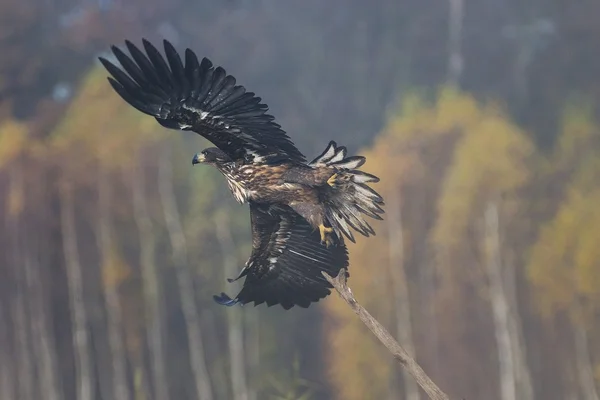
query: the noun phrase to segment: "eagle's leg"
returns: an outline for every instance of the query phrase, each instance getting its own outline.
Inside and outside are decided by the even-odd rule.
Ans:
[[[327,180],[327,184],[332,187],[334,187],[337,179],[338,175],[339,174],[335,173]]]
[[[352,175],[350,174],[344,173],[343,171],[339,171],[334,173],[329,178],[328,177],[327,184],[333,188],[343,185],[348,184],[352,179]]]
[[[334,229],[330,227],[326,227],[324,224],[320,224],[319,227],[320,234],[321,238],[321,242],[325,244],[327,248],[328,247],[333,244],[332,234],[333,230]]]
[[[321,241],[323,243],[327,246],[334,244],[333,235],[333,228],[329,226],[325,226],[325,212],[324,205],[320,203],[306,202],[293,202],[289,205],[314,228],[319,230]]]

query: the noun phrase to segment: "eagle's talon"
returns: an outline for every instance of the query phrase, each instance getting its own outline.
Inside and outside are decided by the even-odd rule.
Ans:
[[[338,175],[339,174],[335,173],[327,180],[327,184],[332,187],[335,187],[336,183],[336,182]]]
[[[321,243],[326,245],[326,247],[328,247],[333,244],[332,234],[333,230],[333,228],[324,226],[322,223],[319,227],[320,235],[321,239]]]

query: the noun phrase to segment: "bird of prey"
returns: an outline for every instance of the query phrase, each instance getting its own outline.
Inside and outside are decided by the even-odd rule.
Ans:
[[[150,41],[143,39],[145,53],[129,41],[124,42],[130,55],[112,45],[112,50],[121,68],[101,57],[101,62],[111,75],[108,79],[115,91],[129,104],[144,113],[154,117],[164,127],[198,133],[215,145],[194,155],[192,163],[213,165],[223,174],[232,193],[239,203],[249,203],[252,235],[252,253],[236,279],[245,278],[242,289],[234,299],[223,293],[214,297],[218,303],[226,305],[254,303],[272,305],[279,304],[286,310],[296,305],[304,308],[328,295],[332,286],[322,277],[321,270],[335,277],[342,268],[348,268],[348,258],[344,237],[354,242],[353,230],[367,236],[375,233],[364,217],[381,219],[383,198],[367,184],[379,181],[376,176],[357,170],[366,162],[362,156],[347,156],[347,149],[331,141],[322,153],[309,163],[267,111],[268,107],[253,92],[249,92],[221,67],[215,67],[206,57],[200,61],[192,50],[186,48],[183,60],[170,42],[164,41],[165,58]]]

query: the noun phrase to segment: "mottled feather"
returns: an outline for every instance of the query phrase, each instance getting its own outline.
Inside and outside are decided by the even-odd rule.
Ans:
[[[378,181],[378,177],[359,170],[366,160],[363,156],[347,156],[347,149],[331,141],[322,153],[309,163],[267,111],[268,107],[255,93],[249,92],[221,67],[215,67],[206,57],[200,61],[193,51],[186,49],[183,61],[170,42],[164,41],[164,56],[148,40],[142,40],[144,52],[129,41],[124,42],[130,55],[113,46],[112,50],[121,68],[100,57],[102,63],[111,75],[108,79],[115,91],[128,103],[142,112],[152,116],[166,128],[195,131],[216,145],[195,155],[192,162],[213,164],[225,177],[232,194],[241,203],[249,202],[252,228],[252,253],[237,279],[245,278],[243,287],[234,300],[224,294],[214,297],[221,304],[227,305],[252,303],[281,304],[286,310],[294,306],[306,307],[329,294],[331,287],[320,273],[324,271],[335,276],[343,268],[348,268],[348,258],[344,238],[354,241],[354,231],[366,236],[376,233],[365,218],[381,219],[383,198],[368,185]]]
[[[304,308],[330,294],[331,285],[323,278],[321,271],[336,276],[342,268],[348,268],[348,257],[346,247],[342,245],[327,248],[321,245],[319,235],[307,222],[289,208],[277,206],[267,206],[251,203],[250,208],[253,244],[252,254],[237,279],[245,277],[244,285],[238,295],[233,299],[223,293],[215,298],[220,304],[231,305],[238,303],[245,304],[253,302],[257,305],[265,303],[269,306],[280,304],[285,310],[297,305]]]

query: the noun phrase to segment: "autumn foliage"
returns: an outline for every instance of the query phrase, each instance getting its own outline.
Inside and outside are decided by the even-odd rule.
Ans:
[[[233,294],[237,287],[226,282],[244,263],[251,249],[248,210],[236,204],[216,170],[191,166],[192,155],[209,144],[193,133],[166,130],[119,99],[109,85],[96,57],[127,38],[139,44],[141,37],[172,40],[178,49],[188,47],[222,65],[250,90],[259,94],[309,160],[333,140],[368,157],[364,169],[382,178],[375,188],[386,200],[385,220],[372,223],[378,235],[350,244],[350,286],[357,298],[398,340],[451,398],[502,400],[599,399],[600,380],[600,248],[598,244],[600,221],[600,102],[598,5],[594,2],[530,3],[512,0],[490,7],[487,2],[448,2],[465,6],[460,49],[463,67],[447,86],[449,8],[427,0],[262,2],[242,1],[8,1],[0,1],[0,378],[0,400],[325,399],[426,399],[335,293],[307,310],[259,307],[227,308],[216,305],[211,296],[223,290]]]
[[[540,334],[562,319],[565,313],[573,318],[571,333],[583,329],[590,338],[594,336],[594,318],[598,305],[598,247],[595,243],[597,188],[596,122],[572,108],[567,112],[554,154],[548,156],[536,149],[526,132],[510,121],[503,109],[493,102],[479,103],[470,96],[445,88],[430,103],[417,96],[408,96],[398,113],[391,118],[372,148],[365,151],[368,170],[383,178],[380,189],[387,205],[386,220],[373,225],[378,233],[374,239],[351,246],[352,263],[350,284],[360,302],[389,327],[397,327],[396,335],[405,345],[413,346],[417,359],[440,385],[456,397],[491,398],[489,386],[474,385],[472,381],[488,381],[492,376],[496,386],[511,380],[516,398],[530,398],[551,389],[534,387],[535,374],[565,374],[557,364],[548,363],[544,369],[532,370],[530,352],[561,340],[550,334],[540,342]],[[375,346],[368,331],[338,298],[326,305],[331,316],[325,323],[330,376],[340,399],[362,399],[376,393],[381,397],[397,384],[399,372],[391,362],[377,362],[387,356],[381,346]],[[548,205],[549,199],[539,193],[554,187],[565,199]],[[407,292],[400,299],[410,304],[408,319],[396,311],[406,306],[398,301],[398,290]],[[396,269],[403,269],[404,285],[395,284]],[[502,371],[503,362],[513,365],[514,370]],[[508,345],[496,338],[506,332]],[[529,213],[535,208],[545,208],[540,222],[540,212]],[[556,390],[568,382],[556,381],[553,385]],[[577,343],[562,344],[574,351]],[[502,361],[505,352],[511,352],[510,359]],[[485,336],[482,332],[495,332],[495,336]],[[520,370],[519,376],[505,377]]]

